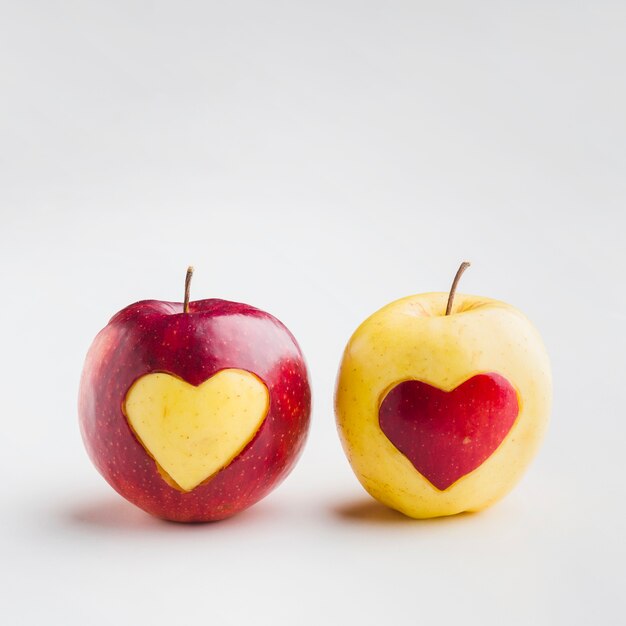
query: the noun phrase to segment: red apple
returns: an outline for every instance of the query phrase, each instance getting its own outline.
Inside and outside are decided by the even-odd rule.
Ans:
[[[79,393],[79,414],[81,431],[88,453],[99,471],[117,492],[142,509],[158,517],[184,522],[219,520],[243,510],[264,497],[288,475],[303,448],[309,424],[311,394],[305,362],[295,338],[278,319],[249,305],[210,298],[186,304],[151,300],[137,302],[117,313],[96,337],[86,357]],[[235,372],[235,384],[247,377],[259,399],[265,393],[266,403],[257,423],[241,427],[250,430],[248,440],[238,431],[250,405],[252,412],[257,411],[245,394],[233,393],[232,383],[224,393],[218,372]],[[189,477],[188,461],[195,473],[184,489],[174,476]],[[230,402],[216,418],[211,403],[225,402]],[[131,396],[135,422],[129,421]],[[166,470],[170,461],[179,474]],[[207,461],[206,456],[217,449],[217,456]],[[209,475],[200,481],[205,466]],[[134,384],[147,380],[143,388]]]

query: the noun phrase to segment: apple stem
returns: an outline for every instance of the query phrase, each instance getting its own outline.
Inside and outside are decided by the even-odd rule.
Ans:
[[[189,266],[186,273],[185,284],[184,302],[183,307],[183,312],[187,314],[189,309],[190,289],[190,285],[192,276],[194,271],[193,266]]]
[[[470,262],[463,261],[457,271],[455,276],[449,293],[445,315],[450,315],[452,308],[454,299],[456,292],[457,286],[459,282],[462,275],[465,271],[471,265]]]

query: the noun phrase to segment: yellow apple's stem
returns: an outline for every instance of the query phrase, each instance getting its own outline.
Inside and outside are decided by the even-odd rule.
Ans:
[[[193,266],[189,266],[186,273],[185,284],[184,302],[183,307],[183,312],[187,314],[189,309],[190,289],[190,285],[192,276],[194,271]]]
[[[466,261],[463,261],[457,271],[455,276],[449,293],[445,315],[450,315],[452,308],[457,286],[459,282],[462,275],[467,268],[470,267],[470,263]]]

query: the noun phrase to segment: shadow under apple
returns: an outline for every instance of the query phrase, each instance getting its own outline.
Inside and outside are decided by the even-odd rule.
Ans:
[[[165,521],[153,517],[122,499],[118,497],[106,497],[101,499],[76,504],[63,511],[65,521],[71,525],[104,529],[122,529],[126,530],[133,529],[144,531],[157,527],[163,528],[168,525]]]
[[[120,497],[108,496],[95,500],[71,504],[59,512],[63,524],[72,527],[90,528],[97,530],[129,532],[137,531],[142,533],[185,532],[185,529],[217,528],[232,527],[241,524],[257,523],[262,520],[280,515],[271,503],[262,502],[229,518],[220,521],[183,523],[163,519],[152,516]]]
[[[426,519],[414,519],[386,506],[371,498],[362,498],[333,506],[331,511],[339,520],[349,523],[358,523],[374,525],[436,525],[452,523],[463,518],[472,517],[478,514],[465,512],[450,516]]]

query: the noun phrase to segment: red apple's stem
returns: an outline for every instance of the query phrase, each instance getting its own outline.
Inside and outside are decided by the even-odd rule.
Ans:
[[[456,292],[457,286],[459,282],[462,275],[469,266],[470,268],[470,263],[466,261],[463,261],[457,271],[455,276],[449,293],[445,315],[450,315],[452,308],[454,299]]]
[[[194,271],[193,266],[189,266],[186,273],[185,284],[184,302],[183,307],[183,312],[187,314],[189,309],[190,289],[190,285],[192,276]]]

